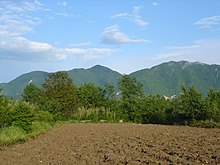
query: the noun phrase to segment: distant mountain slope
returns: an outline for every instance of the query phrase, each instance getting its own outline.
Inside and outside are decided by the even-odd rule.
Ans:
[[[23,92],[23,90],[27,84],[31,82],[39,87],[44,81],[46,77],[47,77],[49,73],[40,71],[32,71],[34,72],[27,73],[20,76],[13,80],[8,83],[4,83],[0,86],[3,90],[3,94],[10,97],[16,98],[20,98],[20,97]]]
[[[121,77],[122,76],[121,74],[110,69],[109,68],[98,65],[88,69],[74,69],[66,72],[69,74],[70,78],[72,78],[74,83],[78,86],[82,85],[81,84],[90,82],[102,87],[106,84],[104,83],[110,83],[116,86],[118,81]],[[28,83],[31,82],[39,87],[41,86],[49,74],[49,73],[45,72],[35,71],[36,72],[31,72],[20,76],[8,83],[4,83],[0,84],[0,86],[3,90],[4,95],[18,99],[20,98],[22,93],[23,93],[23,90]]]
[[[206,94],[207,90],[211,87],[215,89],[220,89],[220,65],[209,65],[197,62],[193,63],[185,61],[175,62],[171,61],[171,62],[164,63],[157,66],[153,67],[150,69],[145,69],[132,73],[131,76],[135,77],[143,86],[144,92],[148,94],[175,95],[173,94],[178,95],[180,91],[180,85],[183,84],[186,86],[189,86],[194,84],[203,94]]]
[[[134,72],[129,75],[134,77],[141,83],[142,83],[145,94],[175,95],[178,95],[180,92],[180,85],[183,84],[186,86],[194,85],[205,95],[207,91],[211,87],[218,90],[220,89],[220,65],[209,65],[196,62],[194,63],[189,62],[185,61],[176,62],[170,61],[172,62],[163,63],[159,65],[153,67],[149,69],[145,69]],[[106,67],[98,65],[88,69],[74,69],[67,72],[77,86],[80,86],[81,84],[90,82],[101,87],[103,87],[106,83],[110,83],[117,87],[118,80],[121,78],[121,74]],[[8,83],[0,84],[0,86],[3,90],[4,95],[16,98],[20,98],[24,88],[30,81],[35,84],[39,87],[43,83],[45,79],[50,73],[37,71],[36,72],[32,72],[22,75]]]
[[[67,72],[69,75],[73,80],[74,84],[77,84],[75,85],[80,86],[81,84],[90,82],[95,84],[103,88],[106,83],[110,83],[114,85],[115,86],[117,86],[117,83],[119,79],[120,79],[122,75],[121,74],[106,67],[98,65],[97,65],[93,67],[88,69],[74,69],[70,71]]]

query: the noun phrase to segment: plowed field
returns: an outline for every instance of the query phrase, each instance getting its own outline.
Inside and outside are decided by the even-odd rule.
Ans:
[[[3,165],[54,165],[60,165],[89,164],[87,165],[98,164],[104,165],[107,164],[129,164],[133,165],[140,164],[197,164],[220,164],[220,129],[212,129],[196,128],[181,126],[144,125],[132,124],[66,124],[51,130],[44,134],[39,136],[35,139],[31,139],[24,143],[11,146],[0,151],[0,164]]]

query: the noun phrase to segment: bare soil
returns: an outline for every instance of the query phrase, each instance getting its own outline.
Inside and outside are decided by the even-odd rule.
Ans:
[[[62,165],[99,164],[103,165],[108,164],[129,164],[133,165],[140,164],[184,164],[220,164],[220,129],[214,129],[196,128],[181,126],[148,125],[129,124],[65,124],[54,129],[34,139],[31,139],[22,144],[17,144],[3,149],[0,153],[0,165]]]

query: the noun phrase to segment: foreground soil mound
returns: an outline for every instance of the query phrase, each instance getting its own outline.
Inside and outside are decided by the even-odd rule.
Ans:
[[[133,165],[140,164],[220,164],[220,129],[210,129],[186,127],[174,126],[148,125],[128,124],[66,124],[52,130],[42,135],[23,144],[19,144],[8,147],[1,151],[0,152],[0,165],[35,165],[39,164],[52,165],[95,164],[129,164]]]

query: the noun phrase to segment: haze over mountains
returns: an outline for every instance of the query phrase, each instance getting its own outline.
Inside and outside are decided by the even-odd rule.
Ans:
[[[157,94],[170,96],[171,95],[178,95],[180,92],[180,87],[182,83],[186,86],[194,85],[205,95],[209,88],[220,89],[220,65],[210,65],[197,62],[193,62],[182,61],[178,62],[170,61],[172,62],[163,63],[148,69],[139,70],[129,75],[135,78],[143,85],[143,89],[146,94]],[[84,83],[93,83],[98,86],[103,87],[106,83],[110,83],[117,87],[118,81],[121,77],[123,75],[106,67],[97,65],[88,69],[74,69],[67,72],[77,86],[79,86]],[[0,84],[0,86],[3,90],[3,94],[7,96],[12,97],[17,99],[20,98],[26,85],[30,82],[40,87],[41,85],[50,73],[45,72],[41,71],[36,71],[24,74],[9,82]]]

